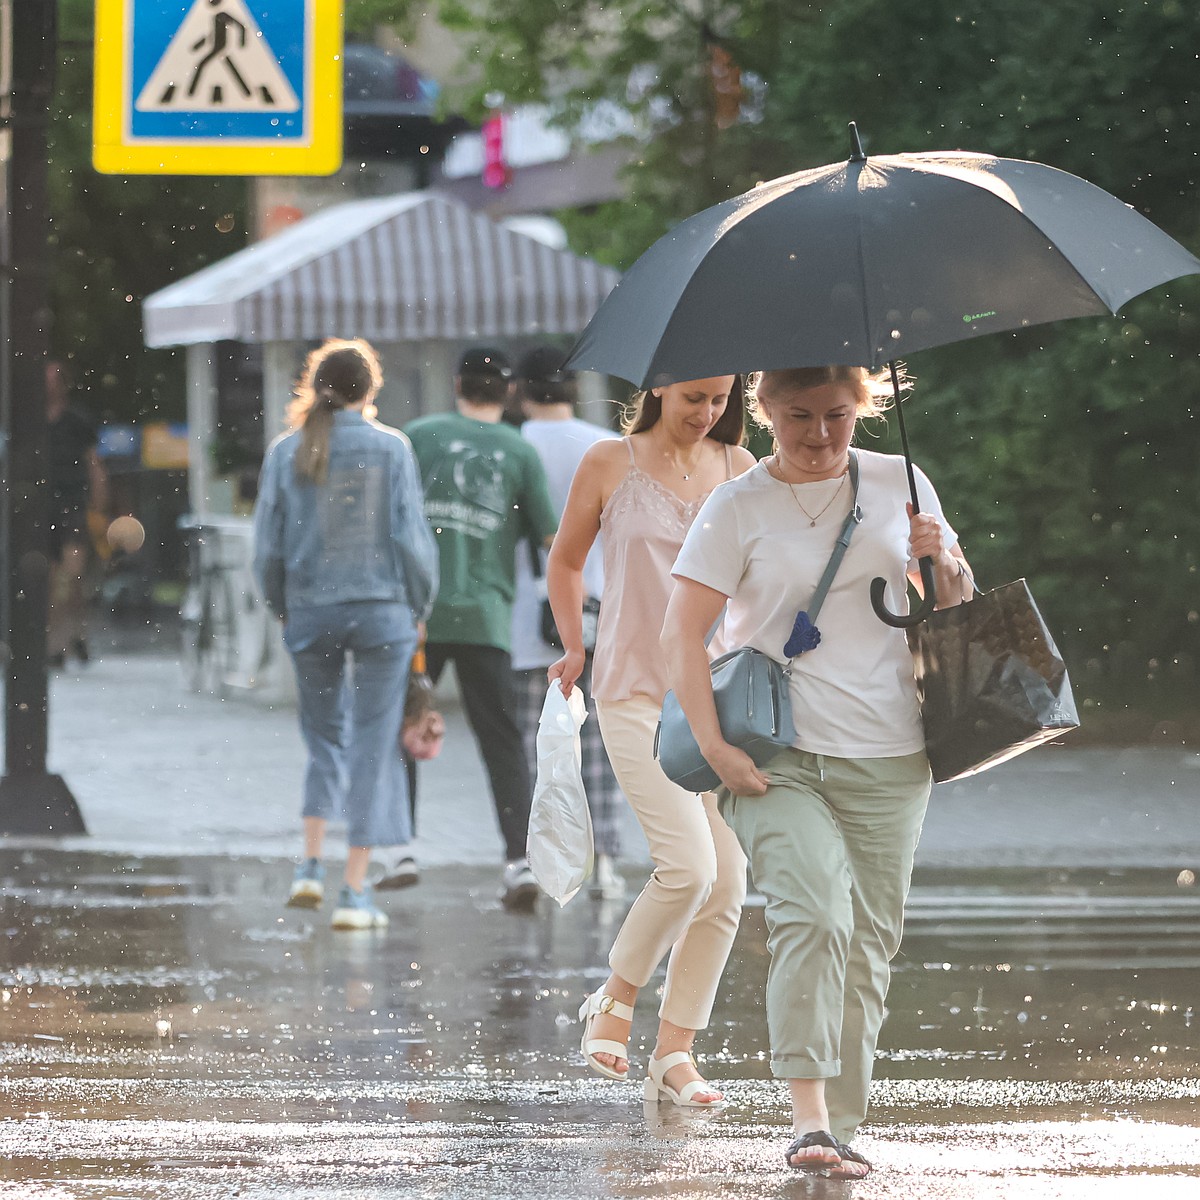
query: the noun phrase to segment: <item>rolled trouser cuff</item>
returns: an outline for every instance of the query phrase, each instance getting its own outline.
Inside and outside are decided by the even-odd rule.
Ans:
[[[840,1059],[821,1061],[816,1061],[798,1056],[772,1054],[770,1066],[772,1074],[777,1079],[827,1079],[839,1076],[842,1072]]]

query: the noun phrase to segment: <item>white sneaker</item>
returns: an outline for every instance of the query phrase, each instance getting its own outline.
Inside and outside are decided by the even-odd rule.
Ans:
[[[295,869],[287,906],[295,908],[314,909],[320,907],[324,894],[324,867],[317,858],[310,858],[298,863]]]
[[[503,906],[511,911],[533,912],[539,893],[539,889],[526,858],[508,862],[503,870],[501,900]]]
[[[589,897],[598,900],[615,901],[623,899],[626,893],[625,882],[615,869],[611,855],[597,855],[593,874],[589,883]]]
[[[387,928],[389,918],[374,904],[371,887],[365,884],[362,891],[356,892],[348,884],[343,884],[338,894],[337,907],[332,916],[331,927],[336,930],[366,930]]]
[[[381,873],[375,880],[373,885],[376,891],[397,890],[416,885],[419,881],[419,870],[412,855],[404,852],[394,857],[381,856],[380,867]]]

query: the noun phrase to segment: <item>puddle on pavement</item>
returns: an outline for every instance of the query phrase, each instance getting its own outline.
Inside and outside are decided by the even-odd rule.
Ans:
[[[146,1179],[188,1178],[202,1164],[209,1195],[241,1193],[307,1197],[370,1195],[384,1172],[400,1194],[528,1197],[510,1179],[513,1154],[533,1171],[543,1195],[682,1196],[801,1195],[806,1183],[778,1170],[784,1096],[768,1071],[761,997],[766,968],[761,909],[748,908],[710,1029],[699,1044],[712,1076],[726,1081],[732,1107],[721,1116],[642,1108],[629,1087],[583,1075],[574,1010],[606,974],[603,961],[625,906],[582,901],[526,919],[503,913],[495,902],[492,872],[430,872],[418,888],[386,898],[393,924],[380,934],[333,934],[317,915],[281,910],[287,866],[254,860],[127,860],[33,852],[0,852],[0,1114],[8,1162],[0,1167],[0,1199],[9,1183],[88,1179],[88,1197],[158,1196]],[[919,1195],[992,1195],[975,1184],[1041,1164],[1063,1187],[1045,1195],[1073,1198],[1076,1175],[1093,1177],[1087,1200],[1106,1200],[1102,1184],[1142,1131],[1132,1162],[1160,1184],[1200,1174],[1200,1134],[1196,1134],[1199,968],[1150,962],[1122,952],[1050,918],[1026,939],[1010,922],[972,940],[960,927],[948,940],[927,920],[914,929],[897,963],[879,1059],[872,1131],[897,1169],[863,1196]],[[631,1050],[637,1076],[653,1036],[653,1004],[640,1009]],[[968,1174],[970,1192],[952,1190]]]

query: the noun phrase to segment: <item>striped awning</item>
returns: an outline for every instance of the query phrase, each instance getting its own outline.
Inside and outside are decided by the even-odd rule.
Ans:
[[[451,198],[429,191],[347,203],[323,211],[149,296],[143,306],[145,344],[150,347],[193,344],[226,339],[253,343],[358,336],[381,342],[433,339],[471,339],[579,333],[619,278],[618,272],[499,225]]]

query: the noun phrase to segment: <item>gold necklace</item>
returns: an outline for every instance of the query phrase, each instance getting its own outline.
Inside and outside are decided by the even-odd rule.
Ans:
[[[838,486],[834,489],[828,501],[815,516],[808,511],[799,500],[792,484],[783,477],[781,468],[777,458],[776,466],[780,473],[780,478],[787,486],[798,508],[809,522],[810,527],[815,527],[816,523],[832,505],[840,493],[847,477],[848,465],[839,478]]]

